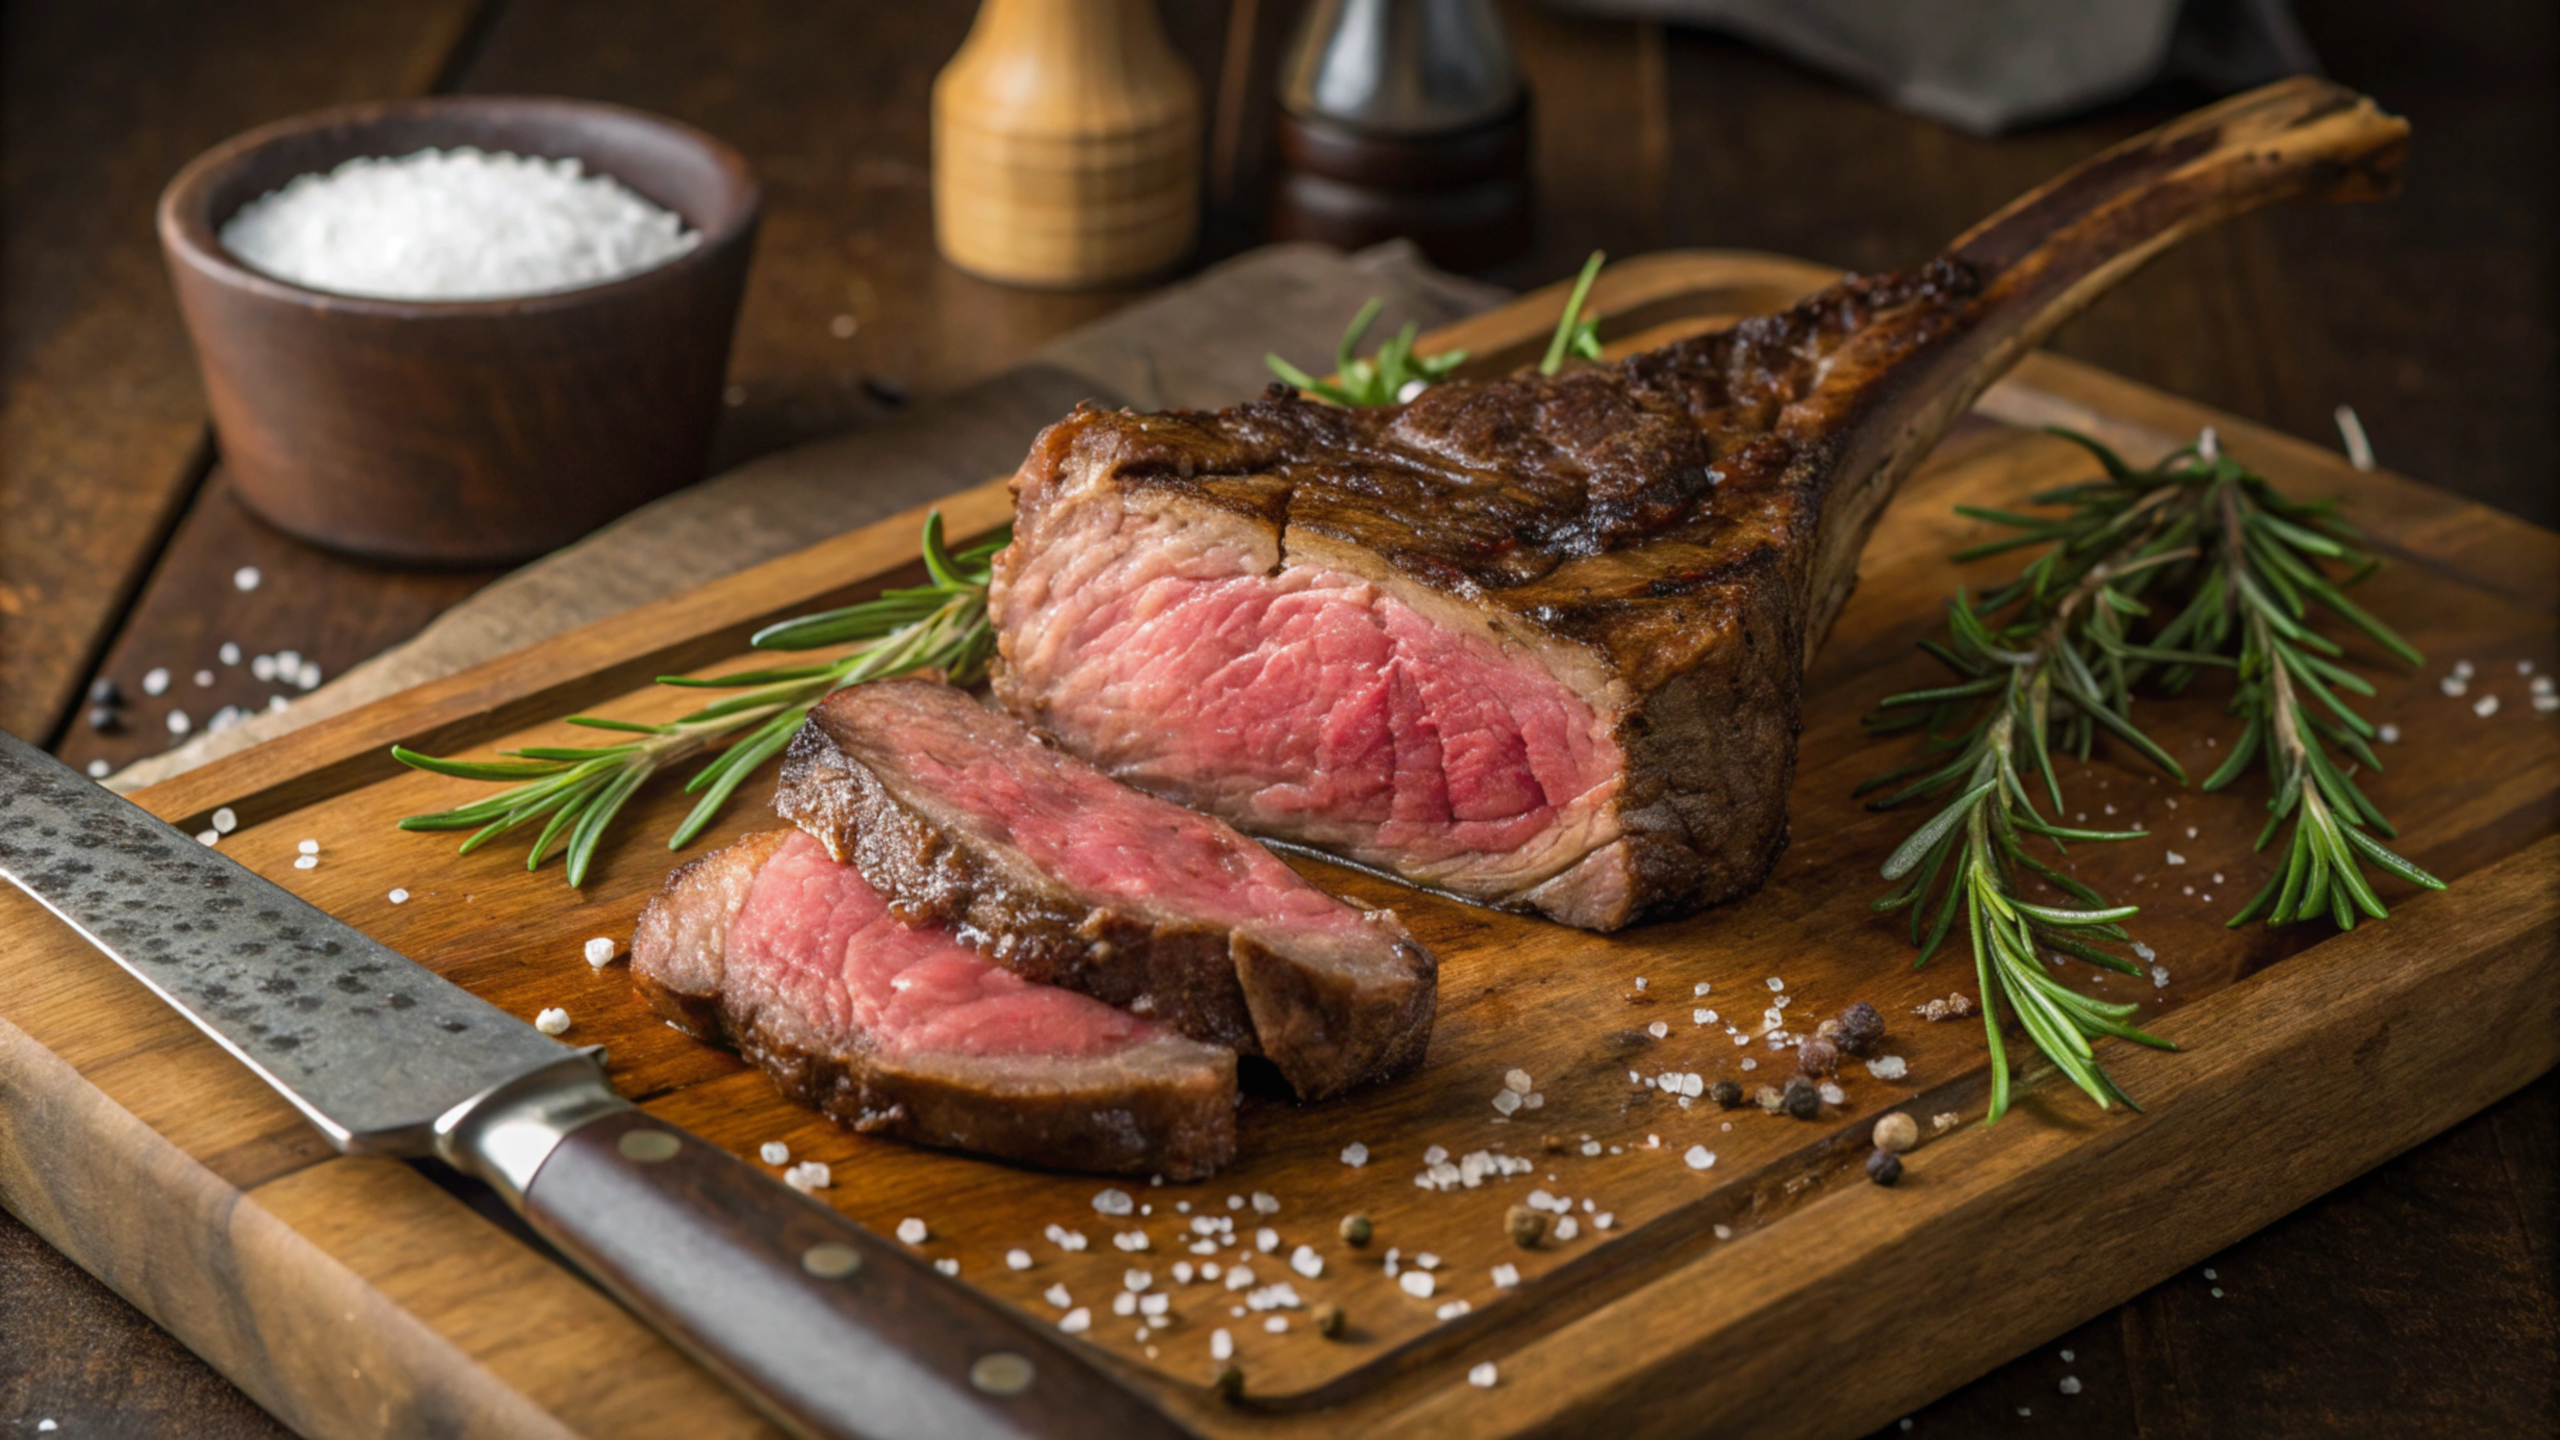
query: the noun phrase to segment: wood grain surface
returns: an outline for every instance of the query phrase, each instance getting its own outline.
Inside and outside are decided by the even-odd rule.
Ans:
[[[6,398],[0,401],[0,506],[42,505],[51,529],[0,535],[0,723],[59,738],[69,758],[125,761],[167,744],[166,710],[264,703],[272,691],[212,658],[223,639],[256,654],[294,646],[334,673],[400,639],[488,575],[364,567],[292,543],[242,514],[201,450],[188,359],[144,224],[151,195],[185,157],[224,133],[313,104],[448,86],[596,96],[669,112],[739,143],[767,183],[770,218],[750,287],[717,454],[722,465],[892,413],[904,396],[947,392],[1130,296],[1008,293],[931,258],[923,91],[968,25],[968,0],[890,7],[606,7],[577,0],[345,7],[244,0],[212,10],[137,2],[7,8]],[[2330,73],[2417,121],[2406,198],[2391,206],[2255,217],[2172,255],[2057,338],[2057,349],[2329,444],[2331,406],[2354,402],[2390,466],[2547,525],[2560,518],[2554,289],[2560,192],[2514,182],[2553,164],[2560,15],[2518,0],[2449,10],[2358,1],[2307,8],[2300,19]],[[2092,1434],[2331,1434],[2343,1414],[2374,1433],[2549,1430],[2560,1417],[2560,1315],[2551,1249],[2559,1083],[2550,1079],[2219,1254],[2225,1298],[2190,1271],[1920,1411],[1928,1433],[1977,1434],[2051,1420],[2062,1375],[2087,1382],[2073,1424]],[[1521,6],[1509,14],[1539,100],[1537,244],[1498,278],[1548,282],[1597,245],[1621,254],[1672,244],[1743,244],[1861,265],[1904,263],[2053,170],[2200,98],[2162,89],[2100,114],[1993,141],[1954,135],[1727,39],[1677,28],[1575,19]],[[0,1416],[88,1414],[112,1433],[269,1433],[273,1424],[88,1277],[1,1215],[16,1305],[0,1307]],[[1175,46],[1213,91],[1205,260],[1260,240],[1269,61],[1297,14],[1290,0],[1166,7]],[[72,700],[89,673],[115,677],[134,698],[131,728],[102,736],[80,727]],[[180,687],[146,702],[135,682],[155,664],[176,669]],[[230,583],[243,562],[267,576],[255,593]]]
[[[144,793],[182,824],[219,802],[242,813],[226,851],[512,1011],[567,1007],[575,1040],[606,1045],[625,1093],[741,1155],[774,1138],[835,1169],[829,1201],[879,1232],[923,1218],[926,1253],[1030,1315],[1055,1317],[1047,1286],[1099,1311],[1134,1266],[1175,1296],[1167,1329],[1101,1315],[1087,1338],[1200,1428],[1239,1433],[1361,1420],[1382,1430],[1679,1433],[1701,1415],[1780,1433],[1830,1433],[1883,1420],[2197,1257],[2535,1076],[2552,1062],[2550,950],[2560,732],[2521,703],[2483,720],[2420,674],[2357,657],[2382,688],[2372,710],[2408,735],[2372,788],[2451,890],[2350,937],[2224,931],[2218,922],[2262,877],[2251,794],[2186,794],[2108,758],[2065,770],[2077,804],[2113,805],[2163,838],[2083,853],[2081,873],[2147,908],[2139,933],[2161,953],[2166,982],[2126,984],[2193,1053],[2110,1057],[2152,1114],[2102,1118],[2045,1082],[2029,1123],[1948,1128],[1914,1156],[1915,1183],[1888,1194],[1856,1182],[1865,1127],[1885,1108],[1979,1118],[1980,1032],[1916,1020],[1910,1009],[1963,977],[1876,967],[1886,936],[1855,902],[1903,827],[1848,800],[1854,781],[1890,760],[1854,723],[1870,700],[1930,674],[1912,646],[1960,574],[1942,557],[1980,530],[1951,501],[2004,502],[2086,472],[2077,451],[2017,426],[1968,421],[1895,501],[1809,687],[1791,850],[1761,894],[1695,919],[1604,938],[1449,904],[1319,866],[1325,884],[1398,912],[1443,958],[1442,1018],[1423,1074],[1319,1108],[1251,1100],[1238,1166],[1204,1185],[1133,1186],[1140,1213],[1115,1221],[1093,1207],[1107,1180],[1033,1173],[855,1136],[780,1101],[764,1078],[668,1029],[578,949],[589,934],[622,935],[669,861],[651,842],[686,804],[665,789],[642,797],[582,898],[494,850],[463,860],[389,822],[477,791],[442,777],[383,771],[387,734],[451,751],[567,736],[526,718],[572,704],[647,719],[686,702],[633,684],[646,669],[711,661],[757,616],[843,594],[847,577],[895,570],[911,516],[317,726]],[[2396,556],[2371,596],[2424,649],[2472,658],[2491,677],[2560,664],[2545,623],[2560,547],[2555,537],[2067,363],[2039,358],[1988,407],[2009,418],[2078,417],[2156,446],[2205,423],[2287,485],[2346,493]],[[138,1030],[176,1030],[111,969],[19,907],[5,923],[15,1086],[50,1095],[75,1066],[104,1108],[247,1196],[297,1197],[300,1214],[378,1212],[340,1188],[386,1167],[323,1158],[289,1112],[180,1030],[142,1054],[89,1037],[103,1011],[144,1010]],[[1753,1021],[1780,994],[1815,1015],[1867,998],[1886,1012],[1907,1079],[1849,1074],[1846,1103],[1814,1122],[1675,1102],[1628,1074],[1692,1069],[1757,1085],[1782,1058],[1691,1017],[1707,1006]],[[596,1421],[545,1377],[479,1349],[462,1265],[427,1263],[451,1288],[425,1313],[388,1295],[378,1342],[414,1392],[466,1407],[521,1400],[576,1428]],[[362,1389],[289,1372],[291,1332],[267,1333],[244,1362],[230,1312],[170,1318],[265,1402],[327,1430]],[[1686,284],[1710,311],[1749,289],[1811,282],[1818,267],[1676,255],[1622,266],[1603,312],[1662,317]],[[61,1193],[62,1136],[10,1134],[10,1205],[113,1280],[132,1250]],[[1313,1336],[1300,1310],[1232,1314],[1246,1290],[1172,1276],[1197,1242],[1215,1262],[1347,1309],[1346,1339]],[[1580,1235],[1522,1252],[1503,1235],[1502,1213],[1535,1186],[1576,1200]],[[1538,294],[1452,330],[1493,364],[1543,330],[1556,297]],[[1431,1146],[1523,1156],[1533,1172],[1445,1192],[1415,1185]],[[1897,1344],[1898,1296],[1929,1284],[1968,1319],[1965,1343]],[[2173,754],[2206,759],[2224,723],[2206,696],[2149,716]],[[1205,1400],[1208,1333],[1230,1328],[1257,1407],[1237,1412]],[[1417,1301],[1383,1273],[1385,1248],[1437,1255],[1437,1294]],[[1488,1103],[1512,1067],[1533,1075],[1542,1106],[1506,1121]],[[948,507],[964,533],[1003,513],[992,485]],[[1515,1377],[1499,1400],[1452,1381],[1484,1359]],[[702,844],[760,825],[754,786]],[[1378,1238],[1356,1252],[1331,1232],[1352,1211],[1372,1217]],[[1855,1383],[1807,1384],[1844,1350],[1867,1357]],[[2098,1225],[2069,1202],[2097,1177],[2115,1187]],[[2249,1152],[2229,1151],[2233,1108],[2256,1101]],[[2394,1118],[2338,1141],[2327,1127],[2380,1106]],[[2460,1017],[2486,1006],[2514,1019],[2494,1038]],[[1629,327],[1643,340],[1710,322],[1694,317]],[[1706,1354],[1753,1355],[1684,1387]],[[326,1235],[284,1227],[359,1277]],[[1317,1276],[1282,1267],[1299,1244],[1324,1259]],[[1081,1252],[1041,1238],[1051,1224],[1089,1236]],[[318,869],[291,866],[300,839],[322,842]],[[477,1306],[513,1316],[516,1287]],[[1193,1219],[1235,1226],[1204,1242]]]

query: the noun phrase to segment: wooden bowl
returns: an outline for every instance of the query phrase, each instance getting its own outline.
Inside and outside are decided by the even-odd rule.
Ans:
[[[644,502],[699,479],[721,403],[728,353],[761,200],[744,159],[728,145],[682,124],[620,107],[566,99],[465,96],[357,105],[316,112],[242,134],[195,159],[168,185],[158,208],[158,231],[204,379],[222,456],[244,501],[279,528],[331,548],[407,563],[480,564],[520,560],[555,548]],[[440,303],[326,294],[254,271],[222,248],[218,229],[245,204],[299,176],[353,159],[467,145],[580,162],[680,215],[703,239],[694,249],[657,268],[587,288],[508,299]]]

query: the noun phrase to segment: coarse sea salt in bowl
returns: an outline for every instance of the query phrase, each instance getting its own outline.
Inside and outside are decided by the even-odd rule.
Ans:
[[[178,299],[199,359],[223,460],[244,502],[281,529],[332,548],[402,562],[481,565],[540,555],[702,474],[761,201],[743,158],[722,142],[674,121],[606,104],[552,98],[462,96],[351,106],[300,116],[233,138],[190,163],[162,194],[157,223]]]

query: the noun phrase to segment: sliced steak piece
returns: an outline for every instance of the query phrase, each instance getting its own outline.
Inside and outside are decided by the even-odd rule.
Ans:
[[[2158,250],[2212,221],[2277,199],[2374,197],[2392,188],[2406,126],[2334,84],[2302,78],[2214,106],[2116,149],[2015,203],[1916,272],[1843,281],[1792,308],[1601,367],[1439,385],[1405,406],[1350,411],[1288,394],[1212,414],[1079,411],[1043,433],[1015,478],[1015,540],[997,559],[992,595],[1002,703],[1114,777],[1220,815],[1246,831],[1309,844],[1461,895],[1603,930],[1720,901],[1757,887],[1783,846],[1804,662],[1847,595],[1861,546],[1897,480],[1992,380],[2061,321]]]
[[[632,943],[633,982],[650,1004],[691,1035],[732,1046],[767,1072],[786,1095],[866,1132],[1056,1168],[1199,1178],[1234,1158],[1235,1056],[1076,993],[1032,983],[982,959],[947,930],[902,925],[856,870],[831,860],[818,842],[795,830],[758,833],[678,869],[644,910]]]
[[[1198,1039],[1269,1057],[1303,1098],[1316,1099],[1411,1068],[1422,1060],[1436,1008],[1436,962],[1387,912],[1365,913],[1315,889],[1278,859],[1222,822],[1121,785],[947,684],[894,679],[843,689],[819,705],[787,751],[776,809],[861,871],[902,919],[947,927],[1025,978],[1080,990]]]

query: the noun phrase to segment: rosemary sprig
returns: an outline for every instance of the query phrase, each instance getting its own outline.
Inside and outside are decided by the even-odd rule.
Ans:
[[[1421,357],[1412,352],[1419,333],[1418,323],[1410,321],[1371,358],[1358,358],[1356,348],[1383,306],[1374,296],[1359,309],[1337,346],[1335,380],[1318,380],[1274,353],[1266,353],[1266,366],[1285,383],[1340,405],[1351,407],[1387,406],[1407,401],[1439,381],[1465,361],[1469,353],[1461,348]]]
[[[583,715],[567,717],[567,724],[643,737],[595,747],[528,747],[503,751],[501,761],[442,760],[395,745],[393,756],[411,767],[466,779],[525,783],[468,805],[400,820],[404,831],[473,830],[459,848],[464,855],[539,818],[545,821],[528,854],[527,870],[539,868],[557,843],[564,847],[568,883],[582,887],[601,837],[633,794],[655,774],[726,741],[732,742],[688,781],[685,792],[702,797],[668,840],[670,850],[689,844],[714,819],[740,784],[780,752],[817,702],[837,689],[889,676],[932,669],[963,685],[981,676],[994,643],[985,608],[992,556],[1009,540],[1009,528],[955,553],[947,549],[938,510],[926,522],[921,547],[930,583],[891,591],[860,604],[776,623],[751,638],[760,650],[803,651],[850,644],[853,648],[832,660],[707,678],[659,676],[665,686],[739,691],[669,723],[646,723]]]
[[[2289,826],[2286,866],[2230,923],[2282,924],[2326,914],[2343,927],[2387,913],[2360,869],[2365,862],[2422,887],[2442,884],[2365,833],[2395,834],[2350,775],[2354,766],[2382,768],[2365,741],[2374,732],[2337,694],[2372,695],[2370,684],[2335,662],[2344,650],[2308,625],[2315,604],[2343,618],[2402,660],[2419,664],[2418,652],[2341,592],[2375,568],[2330,502],[2296,502],[2221,452],[2211,433],[2149,469],[2135,469],[2092,439],[2055,431],[2092,452],[2106,477],[2032,497],[2061,514],[2029,515],[1963,505],[1960,512],[2019,532],[1959,553],[1962,561],[2038,544],[2046,548],[2006,587],[1949,604],[1949,639],[1922,645],[1958,674],[1956,684],[1890,697],[1869,720],[1879,732],[1927,727],[1921,758],[1860,788],[1863,794],[1916,775],[1875,808],[1955,794],[1886,861],[1880,911],[1911,910],[1910,933],[1925,965],[1963,911],[1973,947],[1993,1065],[1992,1119],[2006,1112],[2010,1079],[1999,1019],[2004,1001],[2040,1050],[2103,1107],[2124,1096],[2096,1063],[2092,1041],[2104,1035],[2164,1046],[2128,1021],[2135,1008],[2072,992],[2037,955],[2042,949],[2132,975],[2140,968],[2094,942],[2130,940],[2120,922],[2137,913],[2030,855],[2028,837],[2064,842],[2134,839],[2144,831],[2090,831],[2060,824],[2063,797],[2050,757],[2056,743],[2086,759],[2102,732],[2184,783],[2184,770],[2130,718],[2137,685],[2177,694],[2205,668],[2234,668],[2242,735],[2204,788],[2224,789],[2263,760],[2274,783],[2261,849]],[[2041,906],[2024,899],[2020,882],[2031,873],[2083,907]],[[2038,813],[2026,775],[2041,781],[2055,818]],[[2156,613],[2170,614],[2145,637],[2133,631]],[[2352,567],[2340,580],[2323,567]]]
[[[1373,297],[1358,310],[1337,346],[1334,379],[1319,380],[1275,353],[1266,353],[1266,366],[1282,381],[1302,391],[1346,407],[1378,407],[1408,402],[1445,378],[1469,357],[1462,348],[1424,357],[1413,354],[1419,326],[1410,321],[1371,358],[1358,358],[1357,346],[1380,311],[1382,302]],[[1568,354],[1596,361],[1603,357],[1595,320],[1582,316],[1582,306],[1605,260],[1604,252],[1594,251],[1582,269],[1538,369],[1542,375],[1555,375]]]
[[[1595,320],[1583,318],[1582,309],[1591,288],[1605,262],[1605,252],[1595,250],[1588,258],[1578,277],[1539,367],[1539,374],[1551,376],[1558,372],[1568,354],[1596,362],[1604,358]]]

